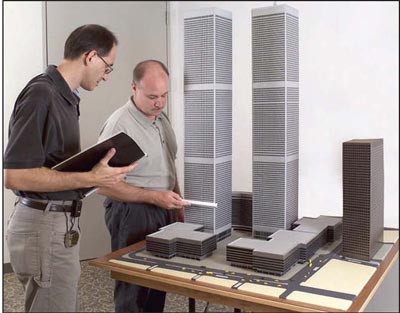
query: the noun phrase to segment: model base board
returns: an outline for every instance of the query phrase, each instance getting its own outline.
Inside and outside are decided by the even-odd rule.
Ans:
[[[240,237],[251,237],[251,233],[233,231],[230,237],[218,242],[217,249],[212,256],[199,261],[180,257],[174,257],[168,260],[156,257],[149,253],[143,248],[124,255],[116,259],[111,259],[110,262],[145,270],[149,270],[169,275],[173,277],[203,282],[208,284],[235,289],[268,296],[308,303],[340,310],[347,310],[360,292],[363,287],[376,270],[390,249],[399,238],[399,229],[385,229],[381,247],[372,260],[368,262],[346,258],[340,255],[341,247],[341,239],[327,244],[318,250],[310,261],[303,264],[298,263],[284,275],[279,277],[231,266],[230,262],[226,261],[226,245]]]

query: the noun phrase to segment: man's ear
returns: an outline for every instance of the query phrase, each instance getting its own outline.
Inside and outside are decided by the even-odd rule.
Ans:
[[[133,81],[131,84],[132,91],[136,91],[137,87],[137,84]]]
[[[85,63],[85,64],[89,64],[92,61],[93,57],[97,55],[97,54],[96,50],[90,50],[92,51],[87,52],[84,54],[85,58],[84,57]]]

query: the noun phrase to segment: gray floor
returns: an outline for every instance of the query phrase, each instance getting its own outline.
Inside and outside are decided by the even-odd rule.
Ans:
[[[88,265],[86,261],[83,261],[81,278],[79,287],[80,307],[82,312],[114,312],[112,291],[113,289],[113,282],[108,271],[104,270]],[[398,258],[389,272],[369,304],[366,308],[365,312],[399,312],[399,263]],[[21,284],[16,280],[15,274],[3,274],[3,312],[23,312],[23,292]],[[165,312],[188,312],[188,299],[182,296],[173,294],[168,294],[165,308]],[[208,305],[208,312],[232,312],[234,308],[213,304]],[[206,307],[206,302],[197,300],[196,303],[196,312],[203,312]]]

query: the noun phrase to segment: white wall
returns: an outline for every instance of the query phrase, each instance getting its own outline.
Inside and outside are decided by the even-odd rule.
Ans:
[[[4,58],[5,62],[2,64],[4,77],[3,112],[3,147],[6,147],[8,140],[8,125],[10,116],[16,99],[19,93],[29,80],[44,70],[43,26],[42,9],[43,1],[23,2],[15,2],[7,1],[3,2],[4,8],[4,36],[3,40]],[[7,222],[12,211],[15,197],[11,191],[3,188],[3,217],[4,237],[5,235]],[[9,263],[9,255],[6,243],[4,246],[3,263]]]
[[[399,39],[398,2],[280,2],[276,4],[287,4],[299,9],[300,57],[300,101],[299,216],[342,215],[342,142],[356,138],[384,138],[385,186],[385,226],[398,228],[399,186],[399,113],[398,100],[399,66],[398,59]],[[170,105],[173,125],[177,135],[179,150],[177,166],[180,183],[183,184],[183,12],[190,9],[209,7],[217,7],[231,11],[233,20],[233,191],[252,191],[252,105],[251,90],[252,86],[251,65],[251,8],[272,6],[274,1],[238,2],[207,1],[193,2],[174,2],[170,3],[170,60],[171,82]]]

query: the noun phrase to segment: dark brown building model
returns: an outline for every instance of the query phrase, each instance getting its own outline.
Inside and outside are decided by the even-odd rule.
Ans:
[[[384,211],[384,178],[383,155],[383,139],[355,139],[343,143],[343,256],[353,258],[370,261],[379,248],[379,240],[382,239],[384,225],[383,221]]]
[[[232,228],[239,230],[245,230],[252,231],[252,192],[234,191],[232,194]]]

